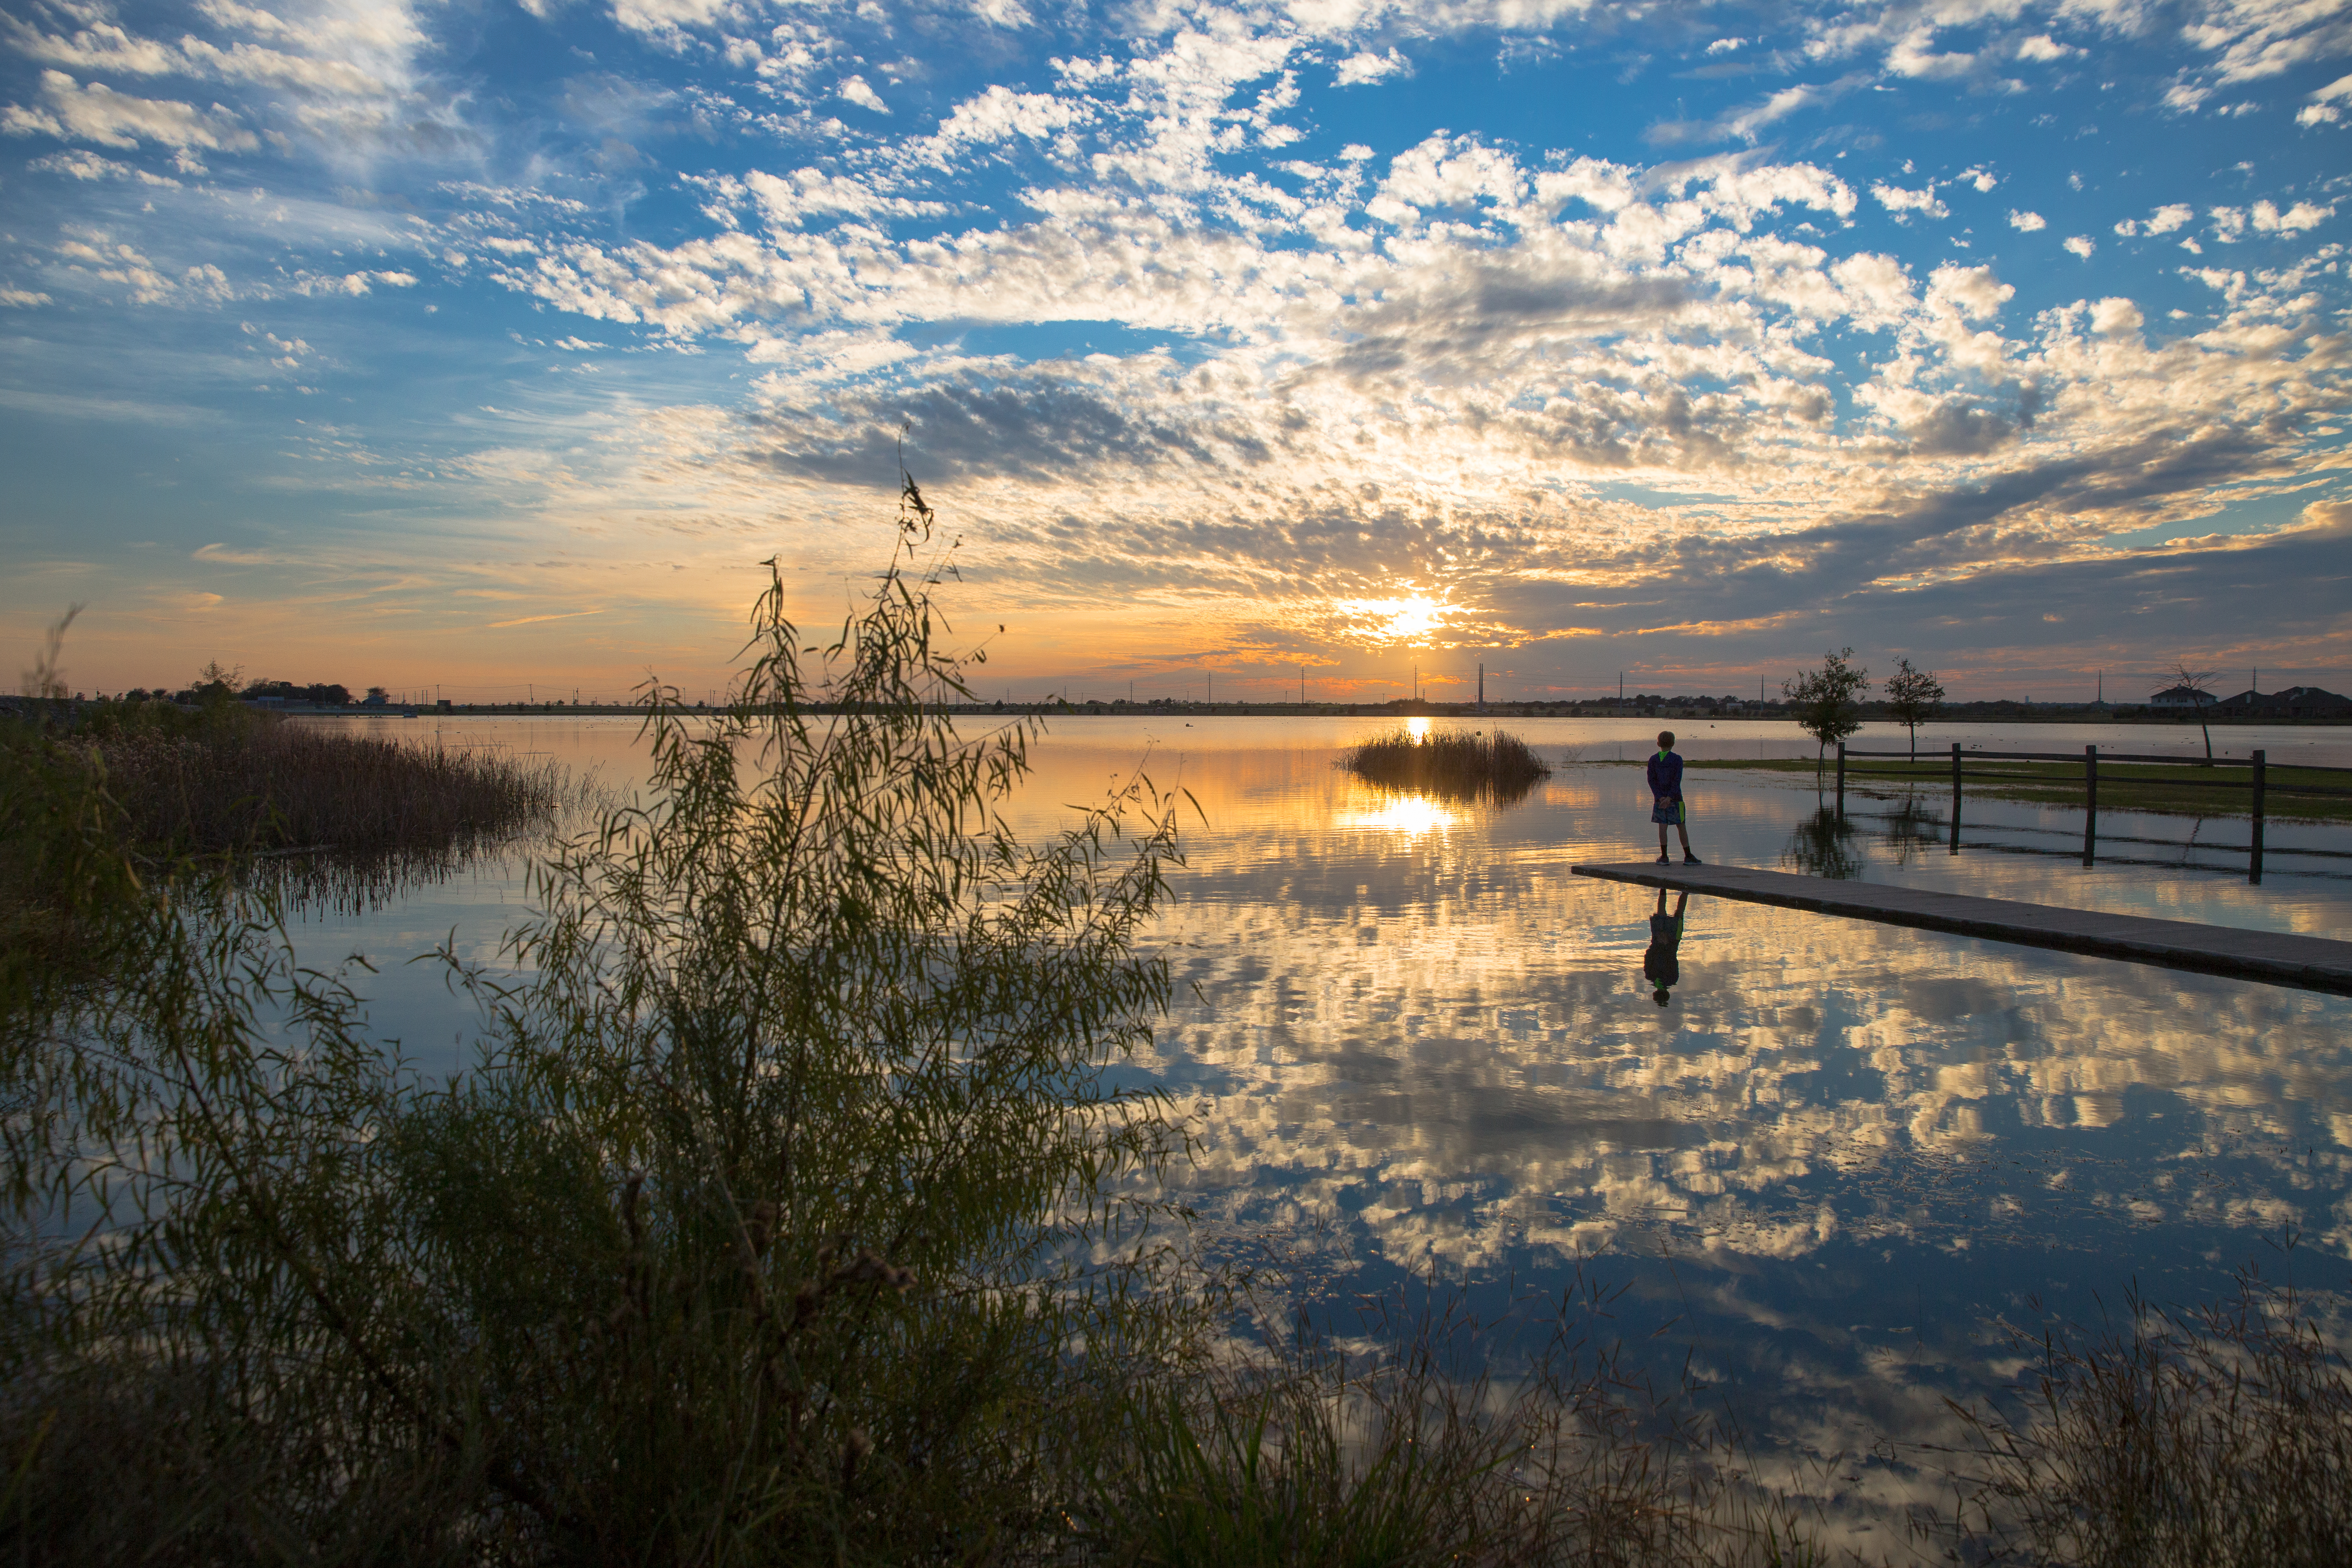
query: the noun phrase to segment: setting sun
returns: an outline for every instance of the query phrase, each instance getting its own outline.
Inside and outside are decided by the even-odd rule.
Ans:
[[[1339,607],[1354,624],[1351,627],[1358,635],[1381,643],[1423,642],[1437,630],[1449,606],[1423,594],[1402,597],[1341,601]]]

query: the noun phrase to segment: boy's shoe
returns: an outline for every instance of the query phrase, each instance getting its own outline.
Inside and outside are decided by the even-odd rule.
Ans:
[[[1699,865],[1704,864],[1696,855],[1686,850],[1684,857],[1684,863],[1687,865]]]
[[[1663,851],[1658,857],[1656,863],[1660,865],[1666,865],[1670,863],[1670,858],[1666,852]]]

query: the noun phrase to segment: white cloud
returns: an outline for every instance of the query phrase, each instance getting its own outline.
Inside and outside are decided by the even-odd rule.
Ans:
[[[259,139],[237,124],[234,116],[222,110],[203,110],[184,102],[142,99],[121,94],[98,82],[81,88],[66,73],[50,68],[42,72],[42,94],[47,109],[31,110],[11,105],[0,113],[0,132],[16,135],[37,134],[87,141],[119,149],[134,148],[142,140],[176,147],[200,147],[220,151],[254,151]]]
[[[1868,84],[1867,75],[1855,73],[1824,84],[1799,84],[1775,91],[1759,102],[1729,110],[1711,120],[1663,121],[1645,132],[1651,142],[1663,146],[1732,139],[1754,144],[1768,127],[1807,109],[1828,104]]]
[[[1886,68],[1898,77],[1936,79],[1964,76],[1976,68],[1975,55],[1964,52],[1935,52],[1935,28],[1923,26],[1907,33],[1894,45],[1885,57]]]
[[[2026,210],[2011,209],[2008,216],[2008,222],[2012,228],[2023,232],[2037,232],[2046,227],[2046,219],[2037,213]]]
[[[1957,182],[1969,184],[1979,193],[1989,193],[2000,184],[2000,176],[1985,169],[1973,166],[1963,171],[1957,178]]]
[[[2027,61],[2050,62],[2064,59],[2084,52],[2055,41],[2046,33],[2029,36],[2019,42],[2015,48],[2015,58]]]
[[[1870,195],[1900,221],[1907,220],[1907,216],[1915,212],[1929,217],[1939,218],[1948,216],[1948,208],[1936,195],[1936,183],[1931,180],[1924,189],[1911,190],[1881,183],[1873,183]]]
[[[180,188],[179,181],[87,152],[76,150],[52,154],[29,162],[26,168],[37,171],[59,174],[86,182],[111,179],[129,179],[154,186]]]
[[[862,75],[853,75],[842,80],[836,90],[839,98],[877,113],[887,114],[891,111],[876,91],[866,83]]]
[[[9,286],[0,286],[0,306],[11,308],[29,308],[52,302],[51,296],[44,292],[27,290]]]
[[[1383,56],[1363,51],[1342,59],[1337,66],[1334,84],[1343,87],[1376,82],[1393,75],[1411,75],[1411,61],[1392,46]]]
[[[2268,200],[2258,200],[2253,204],[2249,216],[2253,228],[2257,231],[2289,236],[2309,229],[2334,216],[2336,209],[2333,205],[2324,206],[2306,201],[2299,202],[2284,213]]]
[[[2095,250],[2095,242],[2084,236],[2074,236],[2063,240],[2063,248],[2087,261]]]
[[[1713,40],[1706,46],[1705,53],[1710,57],[1735,51],[1746,46],[1750,41],[1742,37],[1723,37]]]
[[[940,123],[934,140],[941,148],[997,142],[1016,136],[1044,140],[1088,121],[1095,114],[1092,106],[1084,100],[1046,93],[1019,93],[994,84],[982,92],[961,103]]]
[[[2094,332],[2102,337],[2113,338],[2137,334],[2144,325],[2144,317],[2135,302],[2126,298],[2111,297],[2098,300],[2093,309],[2092,324]]]
[[[2211,89],[2187,82],[2176,82],[2168,89],[2161,100],[2163,107],[2177,113],[2192,114],[2212,95]]]

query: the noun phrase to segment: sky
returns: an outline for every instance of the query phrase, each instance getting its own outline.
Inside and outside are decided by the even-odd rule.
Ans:
[[[0,637],[29,666],[43,627],[77,604],[65,679],[82,689],[184,684],[208,659],[258,676],[476,700],[621,693],[652,671],[692,695],[722,688],[772,556],[805,625],[832,626],[889,557],[901,455],[956,547],[940,600],[985,696],[1345,698],[1465,695],[1483,664],[1493,698],[1758,691],[1844,645],[1877,676],[1909,657],[1962,698],[2141,696],[2177,661],[2219,671],[2215,687],[2352,686],[2352,489],[2344,426],[2352,345],[2352,0],[1308,0],[1263,5],[554,0],[0,1]]]

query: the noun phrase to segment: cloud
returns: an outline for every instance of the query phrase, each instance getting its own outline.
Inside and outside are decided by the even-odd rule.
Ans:
[[[486,623],[488,629],[503,629],[516,626],[567,620],[600,615],[605,613],[603,607],[573,612],[552,613],[519,617]]]
[[[2046,220],[2037,213],[2024,210],[2011,209],[2008,216],[2008,222],[2012,228],[2023,232],[2037,232],[2046,227]]]
[[[1344,87],[1377,82],[1393,75],[1411,75],[1411,61],[1391,46],[1383,56],[1363,51],[1342,59],[1336,68],[1335,85]]]
[[[2083,259],[2088,260],[2096,249],[2095,242],[2084,236],[2074,236],[2063,240],[2063,248]]]
[[[1875,182],[1871,187],[1871,195],[1900,221],[1907,221],[1908,215],[1916,212],[1927,217],[1941,218],[1949,216],[1948,205],[1937,197],[1935,182],[1931,181],[1924,189],[1911,190]]]
[[[1824,84],[1798,84],[1775,91],[1758,102],[1727,110],[1711,120],[1663,121],[1653,125],[1644,135],[1654,145],[1675,145],[1734,140],[1754,144],[1768,127],[1809,109],[1826,105],[1868,84],[1869,77],[1856,72]]]
[[[2143,233],[2151,237],[2164,235],[2180,229],[2193,220],[2194,209],[2187,204],[2170,204],[2155,208],[2146,220],[2122,220],[2114,226],[2114,232],[2119,236],[2130,237]]]
[[[203,110],[184,102],[142,99],[121,94],[96,81],[81,88],[64,71],[43,70],[41,81],[46,108],[30,110],[12,105],[0,111],[0,132],[15,135],[40,134],[87,141],[119,149],[135,148],[142,140],[174,147],[247,152],[258,148],[258,138],[237,124],[234,116],[222,110]]]
[[[127,179],[155,186],[178,188],[181,182],[86,152],[75,151],[52,154],[30,162],[26,166],[33,171],[60,174],[78,180],[89,182],[109,179]]]
[[[891,111],[876,91],[868,85],[861,75],[853,75],[844,79],[836,89],[839,98],[877,113],[887,114]]]

